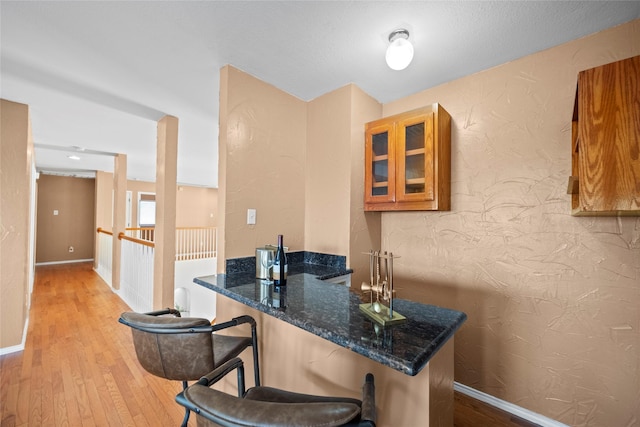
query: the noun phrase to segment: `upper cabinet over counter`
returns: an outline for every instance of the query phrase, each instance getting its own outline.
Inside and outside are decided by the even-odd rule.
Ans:
[[[572,214],[582,216],[640,215],[640,55],[580,72],[578,76],[577,92],[573,114],[572,133],[572,176],[569,182],[568,192],[572,195]]]
[[[438,103],[433,105],[377,120],[365,125],[365,211],[450,210],[450,159],[451,117]]]

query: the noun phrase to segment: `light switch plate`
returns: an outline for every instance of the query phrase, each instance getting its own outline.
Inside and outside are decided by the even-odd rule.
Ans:
[[[250,225],[255,225],[256,223],[256,209],[248,209],[247,212],[247,224]]]

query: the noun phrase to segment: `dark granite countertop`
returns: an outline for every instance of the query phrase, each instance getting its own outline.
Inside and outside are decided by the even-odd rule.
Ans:
[[[387,366],[412,376],[420,372],[431,358],[463,324],[467,316],[462,312],[400,299],[394,299],[394,310],[408,318],[405,323],[383,327],[371,320],[359,310],[359,304],[363,302],[360,293],[344,285],[330,283],[317,278],[328,276],[333,277],[350,272],[317,265],[295,264],[290,267],[287,286],[279,290],[259,279],[254,279],[255,271],[237,272],[233,274],[208,276],[196,278],[194,282],[248,306],[282,320]]]

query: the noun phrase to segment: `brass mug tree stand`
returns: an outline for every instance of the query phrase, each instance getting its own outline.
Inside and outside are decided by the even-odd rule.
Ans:
[[[394,311],[393,306],[394,291],[393,286],[393,261],[394,257],[392,253],[376,251],[370,251],[368,254],[370,258],[370,283],[363,282],[360,289],[364,292],[370,291],[370,302],[359,305],[360,310],[374,321],[385,326],[406,321],[406,317]]]

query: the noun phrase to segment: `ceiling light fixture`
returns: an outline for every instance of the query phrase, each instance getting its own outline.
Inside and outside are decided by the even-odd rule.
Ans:
[[[412,45],[409,41],[409,32],[405,29],[396,29],[389,36],[389,40],[390,44],[387,49],[385,58],[389,67],[394,70],[403,70],[410,64],[413,58],[414,50]]]
[[[70,155],[66,157],[70,158],[68,159],[76,160],[80,160],[80,157],[75,155]]]

